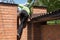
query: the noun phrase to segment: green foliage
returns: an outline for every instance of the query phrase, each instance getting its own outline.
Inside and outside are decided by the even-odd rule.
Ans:
[[[28,0],[28,1],[30,4],[32,0]]]
[[[50,20],[52,21],[47,21],[47,24],[50,25],[60,24],[60,20]]]
[[[50,25],[54,25],[55,24],[55,20],[51,20],[53,21],[47,21],[47,24]]]
[[[50,12],[55,10],[60,9],[60,0],[35,0],[35,1],[34,5],[39,6],[46,6],[47,7],[47,11]],[[30,1],[32,0],[28,0]]]
[[[42,2],[47,8],[48,12],[50,12],[56,10],[60,8],[60,1],[58,0],[40,0],[40,2]]]

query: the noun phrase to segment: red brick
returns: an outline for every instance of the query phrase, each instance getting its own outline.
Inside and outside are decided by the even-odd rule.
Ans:
[[[16,40],[17,36],[16,37],[17,33],[17,6],[13,4],[12,5],[8,4],[10,5],[2,4],[0,4],[0,40]]]

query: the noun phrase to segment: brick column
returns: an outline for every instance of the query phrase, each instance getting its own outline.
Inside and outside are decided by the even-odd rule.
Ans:
[[[1,3],[0,4],[0,40],[16,40],[17,30],[17,5],[15,4]]]

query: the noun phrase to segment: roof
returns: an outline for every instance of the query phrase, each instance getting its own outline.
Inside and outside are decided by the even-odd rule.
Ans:
[[[53,12],[48,13],[43,15],[41,15],[31,19],[32,22],[41,22],[51,20],[60,19],[60,9],[58,10],[57,10]]]

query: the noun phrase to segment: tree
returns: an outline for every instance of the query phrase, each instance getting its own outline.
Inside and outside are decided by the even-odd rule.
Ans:
[[[35,1],[34,5],[37,6],[43,6],[47,7],[47,11],[50,12],[55,10],[60,9],[60,0],[35,0]],[[29,1],[30,1],[31,0],[29,0]]]
[[[56,10],[60,8],[60,1],[58,0],[40,0],[40,2],[42,2],[47,8],[48,12],[50,12]]]

